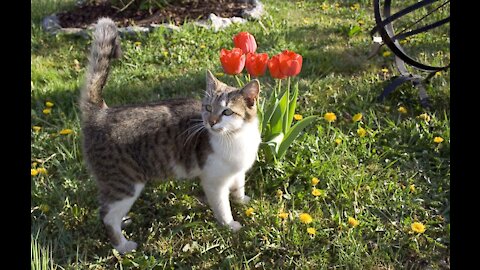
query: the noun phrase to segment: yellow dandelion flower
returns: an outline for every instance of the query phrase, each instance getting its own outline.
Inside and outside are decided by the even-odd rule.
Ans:
[[[366,136],[366,132],[367,133],[365,129],[361,127],[358,129],[357,128],[357,132],[358,136],[362,137]]]
[[[435,71],[435,76],[437,77],[442,75],[442,72],[441,71],[437,71],[436,73]]]
[[[307,228],[307,233],[313,236],[316,234],[316,229],[312,227],[308,227],[310,228]]]
[[[277,215],[280,219],[287,219],[289,215],[289,214],[285,212],[282,212]]]
[[[359,225],[359,221],[352,217],[348,217],[348,224],[353,227],[355,227]]]
[[[312,192],[312,195],[316,197],[319,196],[323,195],[324,193],[324,191],[320,189],[313,188],[311,194]]]
[[[254,213],[254,209],[250,207],[251,208],[248,208],[245,212],[246,216],[249,217],[253,215]]]
[[[205,44],[201,44],[200,47],[201,48],[203,49],[207,47],[206,46]]]
[[[355,114],[352,118],[353,121],[356,122],[360,121],[363,117],[362,113],[359,113]]]
[[[381,71],[386,74],[387,73],[390,71],[386,68],[382,68]]]
[[[384,51],[382,55],[384,56],[382,57],[387,57],[391,55],[391,52],[389,51]]]
[[[425,226],[421,223],[419,222],[415,222],[411,224],[411,228],[412,230],[413,231],[417,233],[424,233],[426,229],[425,230]]]
[[[41,129],[41,127],[39,126],[33,126],[32,128],[35,132],[39,132]]]
[[[342,143],[342,140],[338,138],[336,138],[335,141],[336,144],[338,145]]]
[[[64,129],[60,131],[59,134],[63,135],[67,135],[73,133],[73,130],[69,129]]]
[[[294,114],[293,118],[298,121],[303,119],[303,116],[299,114]]]
[[[418,117],[418,118],[427,122],[428,122],[432,119],[431,118],[427,113],[422,113],[424,114],[420,114]]]
[[[415,185],[413,184],[412,183],[409,187],[410,192],[415,192],[416,188],[415,190]]]
[[[218,72],[216,73],[215,74],[216,77],[221,77],[225,75],[225,74],[221,72]]]
[[[45,213],[49,212],[50,208],[47,204],[41,204],[39,207],[40,210]]]
[[[322,10],[326,10],[330,7],[325,3],[323,3],[321,6]]]
[[[38,170],[36,169],[31,169],[31,176],[36,176],[38,174]]]
[[[312,222],[313,222],[313,218],[307,213],[303,213],[299,215],[299,218],[302,223],[308,224]]]
[[[50,108],[54,106],[54,103],[53,103],[49,101],[48,101],[45,103],[46,107]]]
[[[360,26],[365,24],[366,23],[362,20],[358,20],[358,23]]]
[[[313,177],[311,180],[311,182],[312,186],[316,186],[320,181],[317,177]]]
[[[331,112],[327,112],[327,114],[326,112],[324,116],[325,120],[326,120],[330,123],[335,121],[337,118],[335,114]]]
[[[438,144],[439,143],[443,142],[445,140],[441,137],[438,137],[438,136],[434,138],[434,142]]]
[[[358,10],[360,8],[360,4],[358,3],[353,4],[350,8],[352,10]]]
[[[165,56],[163,57],[168,57],[169,53],[167,51],[164,51],[161,53]]]
[[[406,114],[408,112],[406,108],[402,106],[401,105],[398,109],[398,113],[399,112],[402,114]]]
[[[47,170],[43,167],[39,168],[37,168],[37,172],[40,174],[47,174]]]
[[[44,108],[42,112],[44,112],[42,113],[46,115],[51,114],[51,109],[49,108],[46,108],[45,110]]]
[[[134,46],[137,47],[141,46],[142,43],[138,41],[136,41],[135,43],[134,41]]]
[[[279,189],[277,189],[276,193],[276,197],[280,199],[283,195],[283,191]]]

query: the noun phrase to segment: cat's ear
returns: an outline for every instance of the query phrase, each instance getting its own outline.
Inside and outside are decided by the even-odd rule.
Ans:
[[[260,89],[260,85],[258,80],[256,79],[255,79],[251,81],[241,89],[241,94],[243,95],[244,99],[245,100],[248,107],[251,107],[255,105]]]
[[[211,72],[210,70],[207,70],[206,77],[206,92],[209,93],[214,93],[216,90],[218,86],[219,81],[218,80]]]

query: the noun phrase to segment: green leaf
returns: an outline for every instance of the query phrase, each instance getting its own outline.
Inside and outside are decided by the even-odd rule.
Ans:
[[[262,125],[263,129],[266,129],[268,127],[268,123],[269,123],[278,104],[277,98],[277,94],[275,90],[271,93],[271,94],[266,104],[264,104],[263,109],[264,110],[263,115],[263,121]]]
[[[288,96],[286,92],[285,91],[278,102],[278,104],[276,107],[270,122],[271,130],[271,134],[280,133],[283,131],[283,118],[284,118],[288,102],[287,96]]]
[[[278,159],[282,158],[293,141],[297,138],[301,131],[305,128],[315,120],[317,119],[317,116],[309,116],[298,122],[293,126],[285,136],[279,147],[277,154]]]
[[[298,82],[297,82],[294,89],[293,95],[290,100],[289,102],[288,119],[288,126],[290,129],[290,127],[292,123],[295,112],[297,100],[298,94]]]

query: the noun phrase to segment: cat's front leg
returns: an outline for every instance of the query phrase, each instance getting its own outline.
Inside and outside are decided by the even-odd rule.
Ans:
[[[217,181],[210,179],[202,179],[202,186],[206,196],[209,204],[218,222],[223,225],[227,225],[234,231],[238,231],[242,226],[238,221],[234,221],[231,210],[229,199],[229,185],[226,183],[221,183],[221,181]]]
[[[250,200],[250,197],[245,195],[245,174],[246,173],[242,172],[238,174],[237,174],[234,179],[230,188],[230,192],[232,197],[232,200],[237,203],[243,204],[247,204]]]

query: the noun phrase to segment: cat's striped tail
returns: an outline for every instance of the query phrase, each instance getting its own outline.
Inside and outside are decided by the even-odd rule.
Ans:
[[[121,55],[120,39],[116,25],[110,18],[100,18],[95,27],[89,60],[88,68],[84,84],[81,91],[80,102],[80,107],[83,113],[87,113],[101,109],[106,107],[102,95],[102,90],[106,82],[108,76],[110,65],[110,61],[115,58],[119,58]]]

